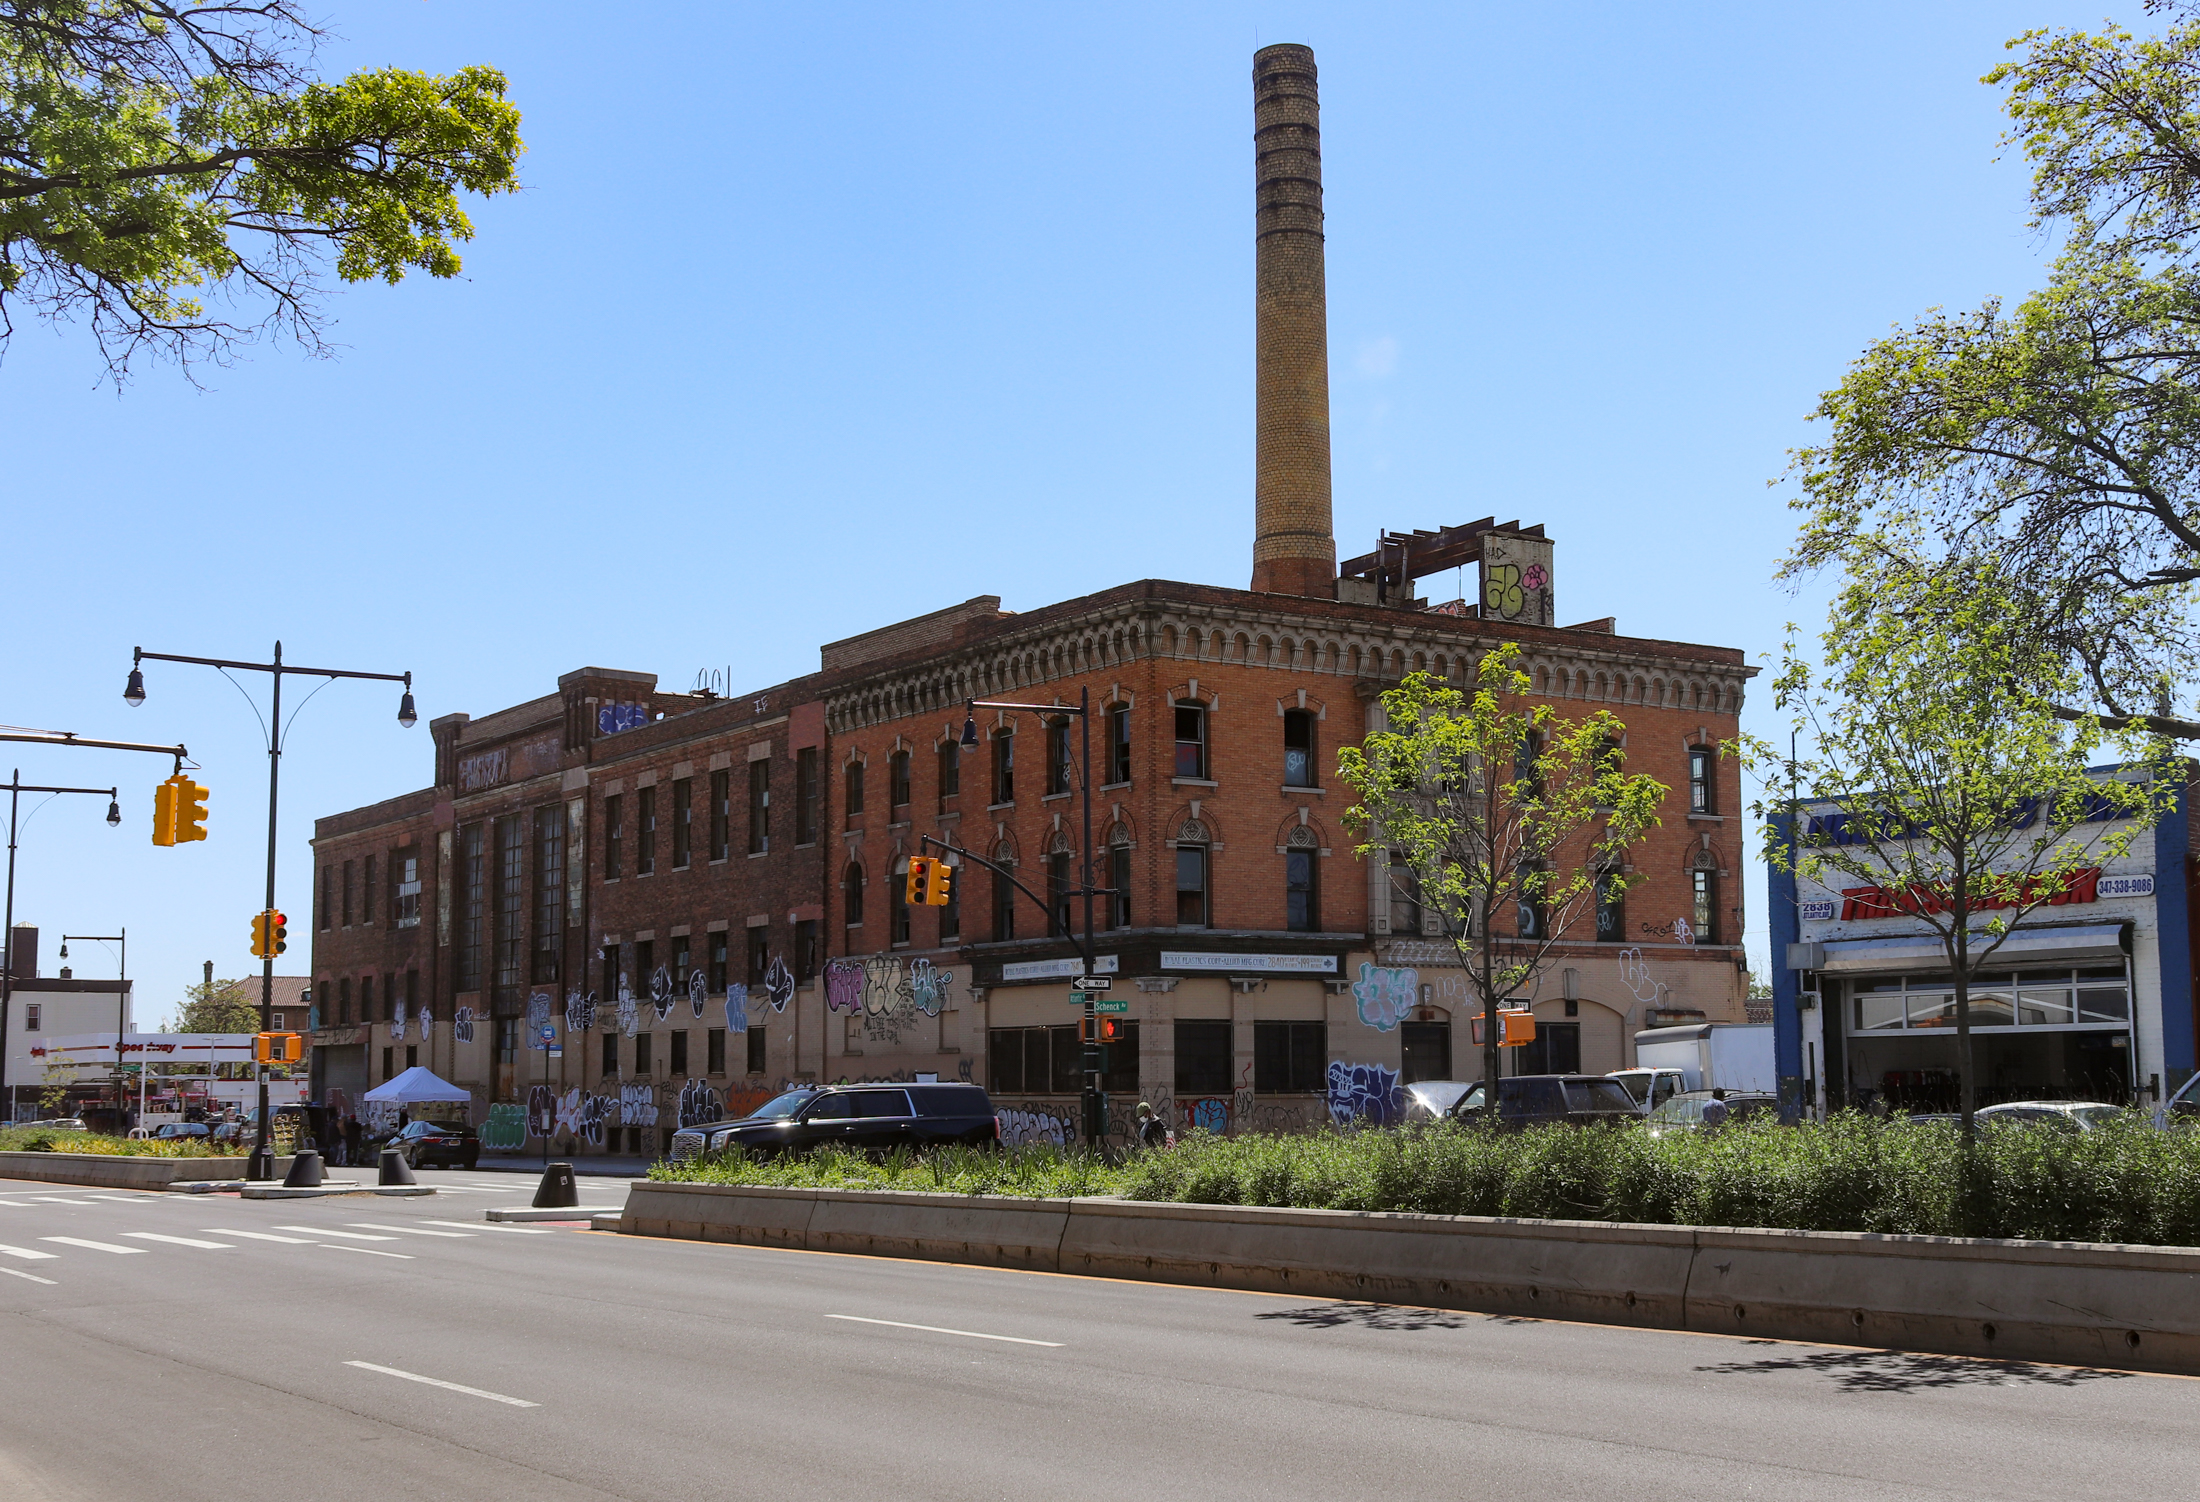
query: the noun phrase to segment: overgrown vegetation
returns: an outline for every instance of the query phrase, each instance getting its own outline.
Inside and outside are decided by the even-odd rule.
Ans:
[[[131,1140],[87,1131],[49,1128],[0,1128],[0,1151],[25,1151],[170,1158],[202,1158],[234,1156],[234,1152],[209,1148],[203,1139],[182,1139],[163,1141],[144,1139]]]
[[[1821,1124],[1784,1128],[1772,1123],[1655,1138],[1636,1129],[1557,1127],[1511,1133],[1457,1127],[1225,1138],[1194,1134],[1170,1151],[1138,1154],[1114,1167],[1080,1150],[1028,1147],[995,1152],[956,1148],[925,1157],[901,1152],[881,1163],[838,1148],[803,1157],[761,1162],[736,1152],[652,1168],[657,1180],[1044,1197],[1095,1194],[1174,1202],[2200,1246],[2200,1132],[2156,1131],[2142,1114],[2082,1135],[2049,1126],[1999,1126],[1983,1132],[1967,1155],[1953,1124],[1888,1122],[1850,1113]]]

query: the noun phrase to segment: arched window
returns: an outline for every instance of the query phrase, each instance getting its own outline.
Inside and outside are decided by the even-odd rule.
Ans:
[[[1180,700],[1174,706],[1175,746],[1174,777],[1207,780],[1210,774],[1208,710],[1205,705],[1195,700]]]
[[[1717,907],[1718,885],[1717,857],[1707,852],[1700,852],[1692,858],[1691,880],[1693,941],[1700,944],[1717,944],[1718,916]]]
[[[845,809],[847,814],[852,816],[863,813],[865,804],[865,789],[864,784],[865,764],[859,760],[851,760],[845,767]]]
[[[1046,859],[1046,874],[1050,937],[1061,937],[1075,931],[1068,894],[1073,885],[1071,877],[1072,855],[1065,836],[1058,834],[1049,847]]]
[[[1107,885],[1114,890],[1104,909],[1110,928],[1127,928],[1131,926],[1131,839],[1129,830],[1124,824],[1118,823],[1111,828],[1108,837]]]
[[[1178,927],[1208,927],[1210,922],[1210,853],[1208,832],[1198,820],[1187,820],[1178,831],[1175,866],[1176,922]]]
[[[1015,797],[1014,774],[1014,737],[1010,728],[1003,726],[992,733],[992,804],[997,806],[1013,803]]]
[[[846,924],[850,928],[861,926],[864,920],[864,897],[865,877],[862,864],[851,861],[845,868],[843,882],[844,916]]]
[[[889,880],[889,946],[906,946],[910,941],[910,912],[907,889],[908,861],[904,859],[893,863]]]
[[[1605,943],[1624,942],[1626,936],[1624,894],[1620,872],[1605,868],[1595,873],[1595,916],[1597,941]]]
[[[1390,852],[1388,871],[1390,930],[1393,935],[1418,935],[1423,931],[1422,891],[1417,875],[1409,864],[1403,851]]]
[[[1045,731],[1046,763],[1044,770],[1044,790],[1048,795],[1069,793],[1072,781],[1069,720],[1064,716],[1047,720]]]
[[[907,749],[894,751],[889,760],[889,803],[892,809],[899,809],[911,802],[911,754]]]
[[[1318,901],[1318,838],[1311,828],[1302,826],[1291,831],[1285,846],[1287,930],[1313,933],[1320,928]]]
[[[1283,713],[1283,786],[1312,788],[1318,785],[1316,776],[1315,717],[1314,712],[1294,708]]]
[[[1128,784],[1132,779],[1130,732],[1130,705],[1118,703],[1108,706],[1106,713],[1107,739],[1104,784]]]
[[[991,881],[993,941],[1000,942],[1015,938],[1016,889],[1005,875],[994,872]],[[998,865],[1012,869],[1016,865],[1014,847],[1004,840],[995,850],[993,858]]]

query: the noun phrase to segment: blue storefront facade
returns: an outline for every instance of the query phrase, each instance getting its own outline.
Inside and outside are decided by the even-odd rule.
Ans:
[[[2197,1066],[2193,904],[2200,891],[2190,763],[2180,763],[2186,777],[2169,811],[2122,855],[2085,870],[2054,902],[2031,911],[1988,963],[1970,996],[1978,1104],[2023,1099],[2087,1099],[2152,1107],[2189,1078]],[[1823,886],[1775,868],[1768,873],[1776,1055],[1784,1099],[1805,1114],[1883,1103],[1893,1113],[1953,1110],[1958,1089],[1952,985],[1937,934],[1880,888],[1832,877]],[[1807,834],[1840,813],[1836,804],[1804,802],[1797,810]]]

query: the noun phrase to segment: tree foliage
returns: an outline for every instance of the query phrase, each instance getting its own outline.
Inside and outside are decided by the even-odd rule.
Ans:
[[[2007,306],[1997,298],[1968,313],[1933,312],[1869,347],[1815,410],[1829,434],[1794,457],[1805,527],[1785,570],[1791,578],[1841,561],[1891,527],[1914,562],[1930,558],[1957,581],[1986,572],[2021,582],[2042,642],[2078,675],[2072,688],[2109,715],[2170,714],[2170,685],[2192,686],[2192,585],[2200,566],[2200,272],[2191,264],[2200,169],[2200,23],[2181,7],[2161,36],[2141,39],[2122,30],[2029,32],[2009,45],[2021,54],[1985,77],[2008,90],[2009,143],[2031,161],[2034,224],[2067,237],[2045,287]],[[1928,523],[1921,553],[1902,526],[1916,516]],[[2200,724],[2154,727],[2200,735]]]
[[[1822,641],[1824,670],[1815,674],[1790,641],[1775,687],[1777,706],[1793,717],[1797,749],[1786,756],[1757,741],[1749,752],[1776,798],[1757,804],[1768,862],[1803,881],[1830,886],[1847,880],[1880,889],[1888,905],[1937,937],[1956,992],[1955,1066],[1961,1082],[1962,1131],[1969,1137],[1976,1095],[1970,990],[2023,918],[2065,892],[2084,870],[2123,855],[2173,803],[2176,780],[2158,742],[2138,742],[2138,769],[2105,776],[2088,769],[2111,742],[2097,721],[2058,716],[2056,697],[2077,691],[2071,669],[2031,629],[2025,592],[1977,561],[1967,573],[1900,556],[1883,545],[1857,552]]]
[[[306,65],[318,34],[293,1],[0,0],[0,347],[12,334],[14,312],[86,323],[118,384],[139,354],[222,359],[263,329],[285,333],[322,352],[324,279],[400,281],[411,269],[451,278],[462,269],[456,246],[474,233],[459,196],[516,191],[520,116],[495,68],[469,67],[444,77],[385,67],[329,83],[311,78]]]
[[[186,987],[186,1000],[179,1014],[178,1031],[202,1033],[257,1033],[260,1029],[260,1013],[252,991],[245,980],[215,980],[211,984],[197,983]]]
[[[1600,884],[1615,896],[1638,878],[1622,872],[1627,850],[1659,824],[1658,810],[1669,789],[1649,776],[1623,771],[1623,722],[1602,710],[1578,722],[1562,718],[1550,705],[1525,702],[1532,682],[1518,667],[1519,647],[1508,642],[1483,655],[1467,692],[1419,672],[1382,696],[1389,726],[1339,753],[1339,774],[1359,797],[1345,819],[1368,836],[1356,853],[1380,863],[1398,892],[1435,912],[1486,1018],[1534,984],[1554,948],[1594,903]],[[1499,1029],[1484,1025],[1483,1079],[1499,1078]],[[1484,1094],[1493,1118],[1498,1105],[1494,1088]]]

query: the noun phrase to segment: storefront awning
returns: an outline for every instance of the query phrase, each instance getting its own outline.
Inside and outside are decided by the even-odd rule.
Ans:
[[[2122,959],[2125,953],[2122,924],[2020,929],[1997,948],[1987,963],[1996,967]],[[1941,941],[1933,935],[1907,935],[1893,938],[1824,943],[1826,974],[1891,973],[1945,970],[1948,964]],[[1977,935],[1980,946],[1992,941],[1984,934]]]

